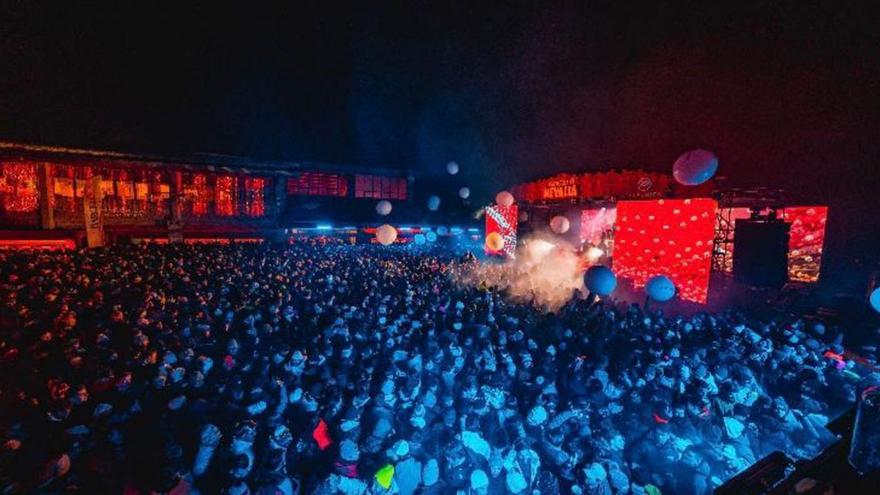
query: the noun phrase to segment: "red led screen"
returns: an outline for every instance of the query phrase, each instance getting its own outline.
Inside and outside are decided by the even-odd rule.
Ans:
[[[820,271],[828,209],[824,206],[799,206],[795,207],[786,207],[783,212],[784,221],[791,223],[788,259],[788,265],[789,279],[795,281],[814,282],[818,281]]]
[[[642,287],[651,276],[663,274],[671,278],[681,299],[701,303],[707,301],[715,219],[716,203],[713,199],[674,199],[618,202],[613,267],[617,275],[632,280],[636,287]]]
[[[515,256],[515,252],[517,236],[518,216],[518,210],[517,205],[506,207],[499,205],[486,207],[486,235],[495,232],[499,233],[504,239],[503,254],[511,258]],[[486,248],[486,253],[495,255],[502,254],[501,251],[493,251]]]

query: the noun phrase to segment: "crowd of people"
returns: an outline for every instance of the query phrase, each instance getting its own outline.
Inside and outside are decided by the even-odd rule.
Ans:
[[[761,322],[735,312],[682,317],[579,294],[551,313],[485,284],[461,284],[461,275],[480,261],[400,247],[242,244],[218,245],[122,245],[72,252],[0,251],[0,444],[0,493],[440,494],[705,494],[771,451],[781,450],[794,457],[811,457],[834,440],[823,424],[853,402],[861,373],[843,354],[842,337],[837,329],[796,319]]]

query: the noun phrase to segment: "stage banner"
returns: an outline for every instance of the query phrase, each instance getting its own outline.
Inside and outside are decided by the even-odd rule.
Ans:
[[[575,198],[578,196],[577,186],[577,181],[575,175],[561,174],[544,180],[541,197],[545,200]]]
[[[91,178],[89,184],[83,196],[84,207],[85,227],[88,247],[91,248],[103,246],[104,242],[104,237],[101,207],[102,199],[102,177],[98,175]]]
[[[500,234],[504,240],[504,245],[502,249],[498,251],[491,250],[485,246],[486,253],[492,255],[502,255],[509,258],[514,258],[515,254],[517,239],[518,215],[518,210],[517,205],[513,205],[506,207],[499,205],[486,207],[486,218],[485,230],[487,236],[494,232]]]

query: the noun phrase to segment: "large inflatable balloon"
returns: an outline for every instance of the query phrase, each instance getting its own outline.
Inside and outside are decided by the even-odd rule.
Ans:
[[[429,231],[425,236],[426,240],[429,242],[435,242],[437,239],[437,233],[433,232],[434,231]]]
[[[692,186],[699,185],[711,179],[717,171],[719,163],[715,154],[709,151],[700,149],[695,149],[682,154],[674,163],[673,168],[673,175],[677,182],[683,185]]]
[[[384,224],[376,229],[376,238],[379,243],[386,246],[394,243],[397,238],[397,230],[390,225]]]
[[[567,217],[559,215],[561,216],[556,216],[551,219],[550,226],[552,231],[557,234],[565,234],[570,228],[570,222]]]
[[[875,311],[880,312],[880,288],[878,288],[873,290],[870,296],[870,303]]]
[[[670,300],[675,296],[676,290],[675,286],[671,279],[664,275],[657,275],[648,280],[645,287],[646,292],[651,299],[660,302],[664,302]]]
[[[497,204],[506,207],[511,207],[514,203],[514,197],[510,192],[506,191],[502,191],[497,194],[495,199]]]
[[[491,251],[500,251],[504,246],[504,238],[497,232],[491,232],[486,236],[485,243],[486,247]]]
[[[446,168],[447,172],[451,175],[456,175],[459,171],[459,166],[456,161],[451,161],[447,163]]]
[[[415,244],[417,245],[421,245],[425,244],[426,240],[426,236],[420,233],[415,235],[413,239]]]
[[[432,211],[436,211],[439,209],[440,203],[441,201],[439,197],[435,195],[433,195],[429,197],[427,204],[429,210]]]
[[[470,190],[468,187],[464,186],[459,189],[458,194],[461,199],[468,199],[470,195]]]
[[[385,216],[391,213],[392,209],[392,204],[387,200],[382,200],[377,203],[376,208],[376,212],[380,215]]]
[[[446,235],[450,232],[449,231],[448,227],[442,225],[437,227],[436,231],[438,235]]]
[[[606,296],[613,292],[616,287],[616,277],[610,268],[600,265],[593,265],[584,273],[584,279],[585,285],[590,292],[602,296]]]

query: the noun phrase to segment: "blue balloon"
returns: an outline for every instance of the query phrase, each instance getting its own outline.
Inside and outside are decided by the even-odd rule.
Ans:
[[[437,239],[437,235],[435,232],[431,231],[427,233],[425,237],[428,242],[435,242]]]
[[[606,296],[613,292],[616,287],[616,276],[608,267],[600,265],[593,265],[584,274],[585,285],[590,292],[602,296]]]
[[[436,231],[438,235],[447,235],[449,231],[449,229],[445,226],[441,226],[437,227]]]
[[[427,204],[429,210],[432,211],[437,211],[439,208],[441,201],[439,197],[435,195],[433,195],[429,197]]]
[[[645,288],[649,297],[658,302],[664,302],[670,300],[675,296],[676,290],[675,286],[671,279],[664,275],[658,275],[649,279]]]
[[[420,233],[421,234],[416,234],[414,237],[414,243],[417,245],[421,245],[425,244],[426,240],[426,236],[425,235]]]
[[[878,288],[873,290],[870,296],[870,303],[875,311],[880,312],[880,288]]]

